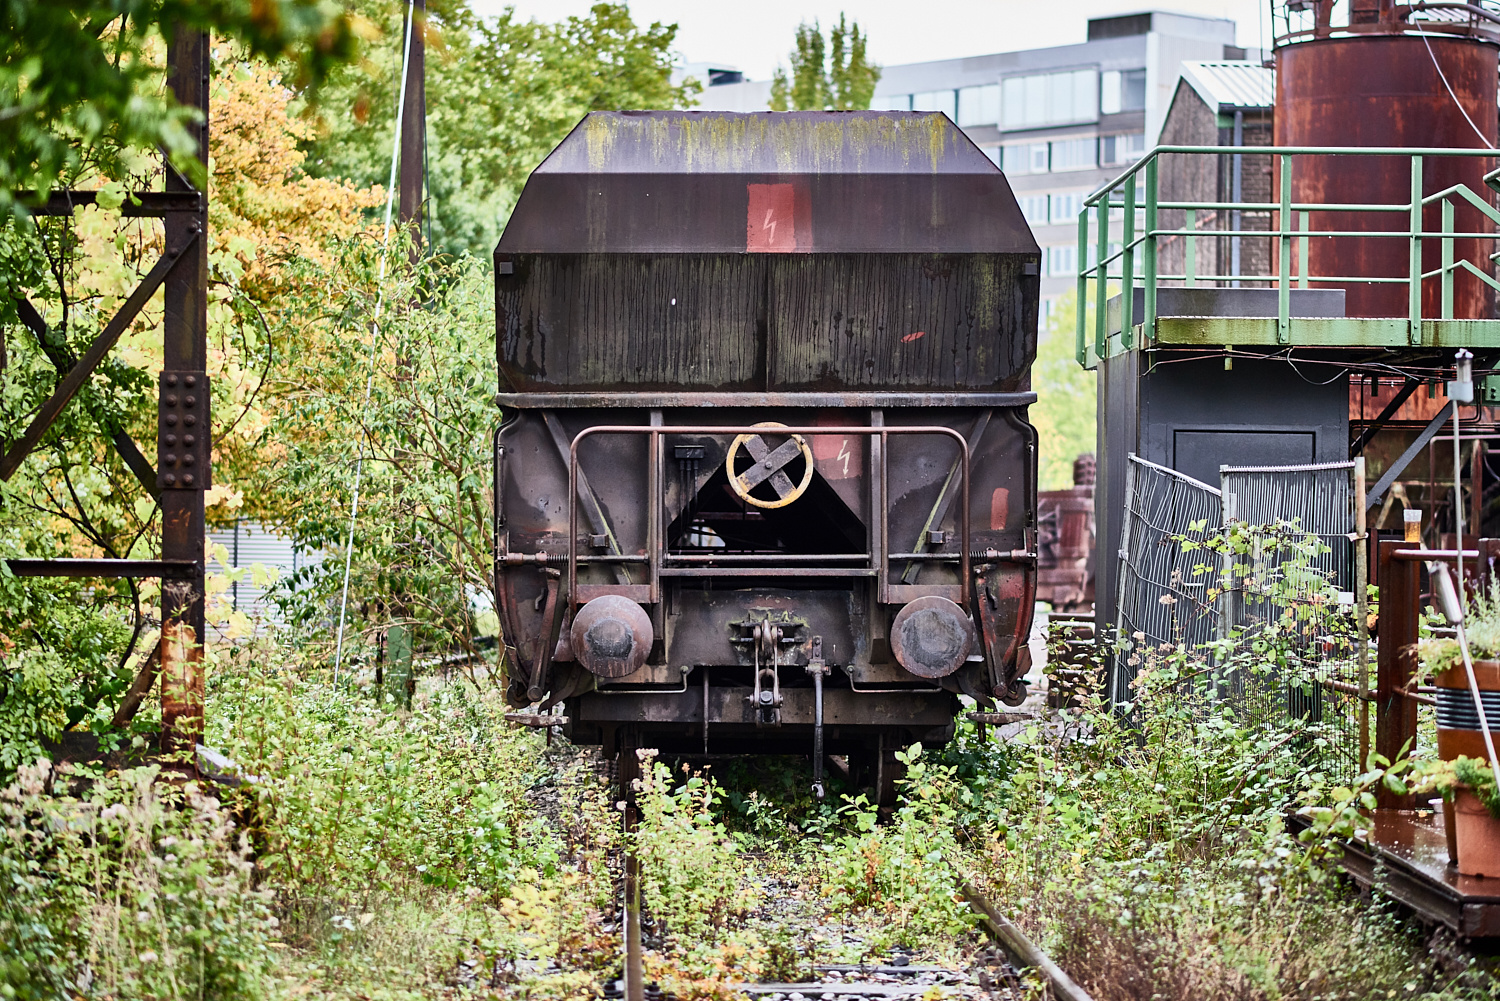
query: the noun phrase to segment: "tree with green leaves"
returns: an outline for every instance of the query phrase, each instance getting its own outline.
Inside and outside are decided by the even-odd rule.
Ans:
[[[1073,485],[1072,470],[1074,461],[1080,454],[1095,452],[1097,431],[1096,374],[1080,367],[1075,357],[1076,295],[1070,291],[1059,297],[1048,319],[1044,321],[1032,374],[1032,388],[1038,392],[1038,402],[1030,408],[1030,418],[1038,433],[1040,486],[1043,490],[1067,489]]]
[[[792,71],[790,79],[779,65],[772,78],[771,110],[859,110],[868,109],[881,73],[880,67],[869,62],[867,56],[867,36],[860,31],[857,22],[847,22],[842,12],[837,26],[832,29],[826,43],[818,23],[798,25],[795,48],[790,56]]]
[[[590,110],[661,109],[688,106],[699,89],[696,80],[672,86],[674,24],[637,25],[624,4],[597,3],[586,14],[551,23],[520,19],[508,8],[492,18],[476,15],[466,0],[429,0],[426,23],[427,52],[426,69],[429,246],[443,253],[488,256],[528,174]],[[355,5],[365,20],[379,27],[383,39],[360,64],[339,69],[324,89],[318,106],[321,134],[303,144],[308,174],[350,180],[361,186],[386,183],[390,160],[401,56],[402,8],[385,0],[359,0]]]
[[[176,104],[161,84],[167,45],[177,25],[210,32],[241,44],[256,57],[286,61],[293,69],[289,75],[300,88],[316,87],[334,67],[357,56],[356,23],[342,5],[324,0],[36,0],[9,0],[0,7],[0,212],[18,210],[11,193],[17,189],[46,190],[71,183],[85,172],[119,176],[132,151],[165,150],[177,167],[202,183],[204,167],[194,160],[192,140],[186,127],[196,112]]]

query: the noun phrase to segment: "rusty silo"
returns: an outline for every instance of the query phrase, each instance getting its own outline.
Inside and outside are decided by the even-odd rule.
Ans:
[[[1330,25],[1330,0],[1319,0],[1310,6],[1313,22],[1276,40],[1275,143],[1280,146],[1493,147],[1497,144],[1497,47],[1487,35],[1495,26],[1468,19],[1408,21],[1412,9],[1386,0],[1355,0],[1346,25]],[[1293,163],[1292,201],[1302,203],[1399,203],[1410,199],[1412,166],[1410,157],[1298,156]],[[1409,242],[1399,238],[1355,240],[1315,236],[1309,246],[1309,274],[1319,276],[1406,278],[1409,268]],[[1462,183],[1483,197],[1494,198],[1483,181],[1488,162],[1483,158],[1425,157],[1422,167],[1424,195]],[[1405,284],[1345,283],[1347,316],[1404,317],[1409,309]],[[1402,213],[1313,212],[1309,221],[1311,230],[1409,232],[1410,219]],[[1488,318],[1495,315],[1495,296],[1480,278],[1460,271],[1454,286],[1454,318]],[[1455,232],[1493,232],[1489,219],[1472,206],[1459,204],[1455,217]],[[1495,249],[1490,239],[1455,241],[1455,259],[1482,259]],[[1440,316],[1440,282],[1429,279],[1423,290],[1423,315]],[[1440,265],[1440,240],[1424,240],[1422,269],[1428,273]],[[1429,205],[1422,229],[1431,233],[1442,226],[1438,206]]]

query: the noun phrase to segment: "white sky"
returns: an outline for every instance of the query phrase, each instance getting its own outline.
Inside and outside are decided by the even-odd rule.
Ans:
[[[1271,29],[1266,0],[1172,0],[1155,8],[1138,0],[812,0],[631,0],[629,6],[637,23],[676,22],[679,27],[675,46],[683,62],[717,61],[738,67],[752,79],[768,79],[778,62],[785,63],[798,23],[818,19],[825,28],[843,11],[869,34],[871,59],[883,66],[1084,42],[1088,18],[1160,9],[1236,20],[1239,46],[1266,47]],[[486,16],[513,5],[520,17],[551,21],[586,13],[593,0],[472,0],[473,9]]]

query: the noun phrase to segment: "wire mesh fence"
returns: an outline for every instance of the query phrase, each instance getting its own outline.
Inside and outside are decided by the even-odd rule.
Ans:
[[[1356,544],[1358,492],[1355,462],[1220,469],[1225,536],[1235,540],[1221,576],[1219,638],[1242,650],[1275,649],[1275,660],[1241,657],[1224,680],[1245,714],[1303,719],[1321,724],[1330,767],[1351,774],[1359,770],[1360,735]]]
[[[1229,702],[1242,719],[1278,723],[1295,720],[1317,729],[1325,768],[1349,776],[1359,771],[1361,704],[1356,619],[1356,511],[1361,501],[1355,463],[1264,467],[1223,467],[1219,489],[1131,454],[1127,468],[1127,502],[1121,542],[1117,600],[1119,637],[1130,653],[1114,657],[1108,693],[1114,702],[1126,702],[1142,664],[1165,655],[1188,659],[1215,698]]]
[[[1193,650],[1214,639],[1215,621],[1207,594],[1210,582],[1194,572],[1203,554],[1186,550],[1179,540],[1188,534],[1215,530],[1221,522],[1220,490],[1184,474],[1130,454],[1126,470],[1126,510],[1122,530],[1116,606],[1119,632],[1136,644],[1154,647],[1184,645]],[[1139,664],[1138,657],[1116,657],[1108,692],[1114,702],[1125,701]]]

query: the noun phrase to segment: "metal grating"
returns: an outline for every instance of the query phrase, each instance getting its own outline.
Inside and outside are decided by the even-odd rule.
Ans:
[[[1248,549],[1220,572],[1226,586],[1219,600],[1219,637],[1238,636],[1240,650],[1258,635],[1275,630],[1281,655],[1275,666],[1255,664],[1253,675],[1237,669],[1222,680],[1226,693],[1250,715],[1294,717],[1323,725],[1329,768],[1351,776],[1359,770],[1358,696],[1358,664],[1353,616],[1356,605],[1355,533],[1357,504],[1355,463],[1221,468],[1221,494],[1226,532],[1234,527],[1242,533]],[[1330,584],[1337,597],[1330,601]]]
[[[1117,591],[1118,628],[1136,648],[1184,645],[1191,650],[1214,639],[1216,614],[1205,595],[1212,578],[1193,572],[1204,561],[1202,552],[1185,551],[1178,539],[1183,536],[1206,536],[1218,530],[1221,520],[1220,490],[1162,465],[1149,462],[1132,453],[1126,469],[1126,510],[1122,530]],[[1140,657],[1116,657],[1109,693],[1113,702],[1126,701]]]

